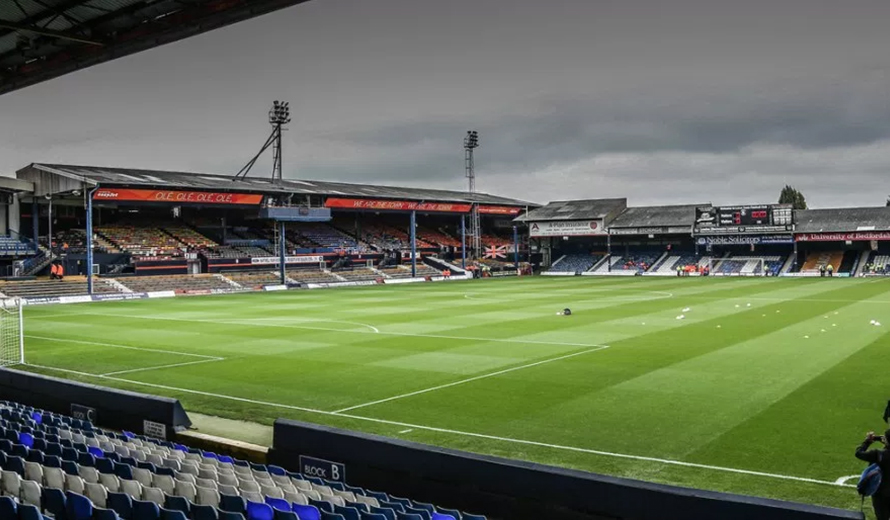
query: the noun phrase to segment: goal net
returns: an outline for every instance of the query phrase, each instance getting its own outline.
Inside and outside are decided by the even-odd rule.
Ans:
[[[24,363],[24,342],[22,308],[22,303],[20,299],[16,298],[8,298],[0,300],[0,366],[7,366]]]
[[[709,274],[717,276],[766,276],[766,265],[763,257],[733,256],[728,258],[711,258],[709,262]]]

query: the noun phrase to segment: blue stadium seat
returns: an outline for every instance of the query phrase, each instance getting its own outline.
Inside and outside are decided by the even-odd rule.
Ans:
[[[29,448],[23,444],[17,443],[12,444],[12,452],[9,454],[19,457],[23,459],[26,458],[29,452]]]
[[[44,520],[44,517],[38,507],[33,505],[27,504],[20,504],[18,507],[18,520]],[[1,514],[0,518],[3,518]]]
[[[411,506],[415,508],[416,509],[423,509],[428,511],[432,514],[434,511],[435,513],[435,507],[431,504],[414,501]]]
[[[248,501],[246,506],[247,520],[274,520],[275,516],[274,511],[271,506],[265,503],[261,503]]]
[[[87,450],[89,454],[93,455],[96,459],[100,459],[104,458],[104,454],[102,450],[100,448],[93,446],[88,446]]]
[[[106,505],[109,509],[113,509],[120,517],[129,520],[132,516],[132,508],[133,510],[132,500],[130,496],[124,493],[112,492],[108,492]]]
[[[43,452],[37,449],[32,449],[29,453],[26,459],[28,462],[32,462],[43,465],[45,460]]]
[[[321,520],[321,514],[319,511],[319,509],[311,505],[292,504],[292,508],[295,513],[299,516],[300,520]]]
[[[382,507],[377,507],[371,506],[369,511],[376,514],[380,514],[386,517],[387,520],[396,520],[396,511],[390,508]]]
[[[20,433],[19,436],[18,442],[26,447],[30,449],[34,447],[34,436],[30,433]]]
[[[410,514],[414,514],[419,515],[425,520],[432,520],[432,516],[430,512],[425,509],[422,509],[410,507],[405,507],[405,513]]]
[[[64,472],[70,475],[74,475],[75,476],[79,474],[77,463],[73,461],[61,460],[61,467]]]
[[[188,516],[190,514],[191,506],[189,501],[186,497],[171,495],[167,495],[165,498],[165,502],[164,507],[169,510],[182,511]]]
[[[444,514],[434,511],[432,513],[432,520],[458,520],[450,515]]]
[[[345,520],[360,520],[359,512],[357,509],[350,507],[346,507],[334,505],[334,513],[339,514],[345,518]]]
[[[483,515],[478,515],[468,514],[464,513],[463,515],[462,513],[462,519],[465,520],[487,520],[485,516]]]
[[[245,520],[243,514],[234,512],[223,511],[219,511],[219,515],[218,520]]]
[[[349,507],[356,509],[360,512],[370,512],[370,511],[367,504],[354,502],[346,501],[346,506]]]
[[[285,511],[278,509],[273,508],[275,516],[275,520],[300,520],[296,513],[292,511]]]
[[[107,458],[97,458],[96,463],[96,468],[100,473],[107,474],[114,474],[114,462]]]
[[[316,508],[320,511],[324,511],[330,513],[334,513],[333,506],[330,502],[323,500],[315,500],[310,498],[308,501],[310,506],[314,506]]]
[[[392,509],[397,513],[405,513],[405,508],[404,504],[398,502],[386,501],[382,501],[378,499],[379,506]]]
[[[393,503],[397,503],[401,504],[405,507],[411,507],[412,505],[410,500],[409,499],[397,497],[390,495],[390,502]]]
[[[2,469],[10,471],[14,471],[20,475],[20,476],[24,476],[24,462],[22,458],[18,456],[7,456],[6,466]]]
[[[423,520],[423,516],[422,516],[418,514],[398,513],[397,511],[397,520]]]
[[[442,508],[438,506],[437,511],[440,513],[445,515],[450,516],[455,520],[463,520],[460,512],[456,510]]]
[[[91,467],[95,467],[96,462],[94,457],[85,450],[78,452],[78,456],[77,463],[81,466]]]
[[[239,496],[220,494],[220,500],[219,509],[222,511],[241,513],[245,513],[245,503],[243,498]]]
[[[114,474],[120,478],[129,480],[133,479],[132,471],[132,467],[130,465],[121,463],[114,463]]]
[[[343,516],[338,514],[330,513],[322,510],[321,515],[321,519],[319,520],[345,520]],[[301,520],[305,520],[302,518],[301,516]]]
[[[0,499],[0,518],[6,518],[15,519],[17,516],[17,505],[13,498],[6,496],[2,496]]]
[[[215,507],[207,505],[197,505],[193,504],[191,507],[191,516],[192,520],[218,520],[219,518],[217,510]]]
[[[67,520],[91,520],[93,512],[93,506],[90,500],[85,496],[69,491],[66,494],[66,505],[65,516]]]
[[[366,489],[364,492],[365,495],[372,498],[375,498],[378,502],[383,501],[389,501],[389,497],[387,493],[368,490]]]
[[[185,512],[176,510],[171,510],[164,508],[160,508],[160,516],[161,520],[188,520],[188,517]]]
[[[286,500],[265,496],[265,503],[269,505],[274,509],[285,511],[291,511],[291,504]]]
[[[361,520],[387,520],[386,516],[382,514],[370,513],[362,511],[361,510],[360,515]]]
[[[133,500],[133,507],[132,520],[160,520],[160,508],[153,502]]]
[[[78,458],[78,452],[72,447],[64,448],[63,446],[61,457],[63,461],[68,461],[77,462]]]
[[[268,472],[273,475],[277,475],[282,476],[287,475],[287,471],[283,468],[279,467],[280,466],[269,465],[267,468]]]
[[[63,490],[51,488],[44,488],[42,495],[42,504],[44,511],[50,514],[56,518],[65,518],[66,506],[66,497]]]
[[[93,513],[93,520],[120,520],[120,516],[112,509],[104,509],[95,507]]]

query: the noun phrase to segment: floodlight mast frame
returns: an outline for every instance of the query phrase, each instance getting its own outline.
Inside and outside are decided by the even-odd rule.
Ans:
[[[247,175],[261,155],[272,146],[273,152],[272,179],[274,183],[282,180],[283,163],[282,146],[282,133],[285,125],[291,122],[289,102],[283,102],[276,100],[273,105],[268,114],[269,122],[272,126],[272,131],[262,147],[256,155],[234,176],[233,180],[243,179]]]
[[[476,191],[476,182],[474,156],[474,151],[479,145],[478,132],[474,130],[469,130],[464,139],[465,161],[465,174],[468,180],[469,193],[474,194]],[[481,224],[477,202],[472,201],[471,208],[470,233],[471,243],[470,247],[471,253],[471,258],[477,259],[481,257]]]

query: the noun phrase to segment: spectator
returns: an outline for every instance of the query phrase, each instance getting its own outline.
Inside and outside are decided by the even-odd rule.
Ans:
[[[890,434],[890,430],[887,430],[882,438],[875,436],[874,432],[868,432],[866,439],[856,450],[855,457],[871,464],[878,464],[884,477],[877,491],[872,497],[872,503],[877,520],[890,520],[890,450],[887,446],[887,439]],[[882,442],[883,449],[869,450],[869,447],[876,441]]]

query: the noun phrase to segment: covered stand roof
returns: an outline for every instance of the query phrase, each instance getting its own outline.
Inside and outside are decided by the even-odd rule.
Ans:
[[[846,232],[867,231],[890,231],[890,207],[863,207],[859,208],[838,208],[832,209],[794,210],[795,232],[800,233]]]
[[[97,64],[182,39],[300,3],[309,0],[0,0],[0,94],[8,92]]]
[[[563,201],[557,201],[551,202],[544,206],[529,211],[526,215],[520,216],[516,220],[522,222],[563,221],[582,220],[605,219],[613,218],[627,207],[627,198],[615,198],[613,199],[598,199]]]
[[[646,228],[651,227],[686,226],[691,228],[695,221],[695,208],[708,206],[708,204],[692,204],[689,205],[649,206],[641,207],[632,207],[628,208],[611,222],[610,228]]]
[[[50,164],[33,164],[18,171],[16,177],[34,182],[36,195],[41,196],[47,193],[58,193],[80,188],[81,183],[92,187],[97,184],[107,187],[151,187],[192,190],[232,191],[275,194],[309,195],[421,201],[452,202],[476,202],[484,204],[531,207],[537,206],[525,201],[481,193],[473,193],[457,191],[359,184],[323,181],[286,179],[275,183],[270,178],[247,177],[236,180],[230,175],[99,167]]]

